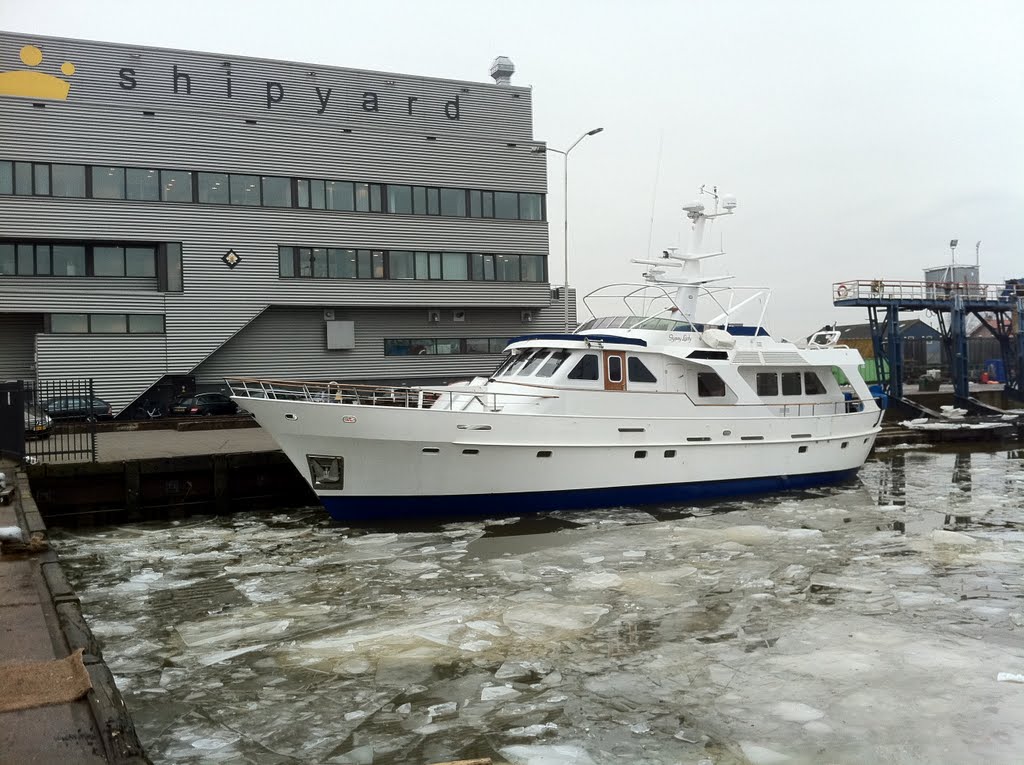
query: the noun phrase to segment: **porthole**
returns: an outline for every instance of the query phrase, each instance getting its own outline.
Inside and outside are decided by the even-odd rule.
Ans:
[[[638,450],[634,452],[634,459],[642,459],[647,457],[647,451],[643,450]]]
[[[674,458],[676,455],[676,450],[672,449],[668,450],[664,450],[664,457],[667,458]]]
[[[466,455],[475,455],[479,453],[479,449],[465,449],[461,452]]]
[[[808,449],[807,445],[803,445],[798,447],[798,452],[801,453],[806,453]]]
[[[439,448],[435,447],[424,447],[421,451],[425,454],[436,454],[440,452]]]
[[[550,451],[538,451],[537,453],[537,457],[540,458],[548,458],[552,456],[552,452]]]
[[[842,449],[846,449],[848,446],[849,444],[850,443],[845,441],[841,443],[841,447]]]

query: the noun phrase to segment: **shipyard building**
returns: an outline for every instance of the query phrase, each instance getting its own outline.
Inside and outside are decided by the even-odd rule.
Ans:
[[[545,152],[532,133],[531,90],[511,85],[508,59],[497,59],[492,82],[469,82],[203,53],[0,32],[0,379],[94,378],[96,393],[122,411],[156,391],[188,387],[219,389],[225,375],[407,383],[448,381],[488,372],[496,366],[508,337],[563,327],[561,291],[549,287]]]

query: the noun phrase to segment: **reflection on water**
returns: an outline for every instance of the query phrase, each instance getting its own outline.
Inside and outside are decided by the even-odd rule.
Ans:
[[[1024,672],[1021,566],[1024,561],[1024,452],[880,451],[852,484],[832,489],[689,507],[611,510],[355,529],[333,525],[319,509],[291,514],[249,514],[59,534],[56,541],[153,761],[199,763],[425,763],[480,756],[513,763],[639,763],[842,762],[1017,762],[1024,743],[1024,693],[997,675]]]

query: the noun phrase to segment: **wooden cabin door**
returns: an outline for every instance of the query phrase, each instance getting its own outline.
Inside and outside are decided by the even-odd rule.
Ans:
[[[604,389],[610,391],[622,391],[626,389],[625,353],[621,352],[603,351],[604,375]]]

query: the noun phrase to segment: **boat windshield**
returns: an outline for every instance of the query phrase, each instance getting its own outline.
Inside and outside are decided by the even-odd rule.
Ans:
[[[632,315],[626,316],[598,317],[591,319],[580,326],[577,331],[599,329],[635,328],[636,329],[666,331],[695,331],[693,325],[683,320],[661,317],[647,317]]]

